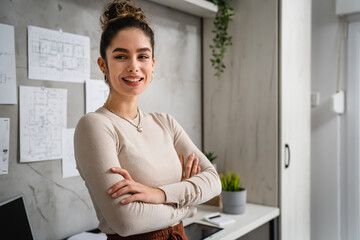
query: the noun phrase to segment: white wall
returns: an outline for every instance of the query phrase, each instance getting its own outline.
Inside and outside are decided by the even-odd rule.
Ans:
[[[311,166],[311,239],[316,240],[340,240],[340,171],[339,165],[340,163],[338,142],[340,138],[339,133],[339,123],[340,117],[331,111],[331,97],[336,91],[337,63],[337,55],[339,28],[338,18],[335,14],[335,0],[331,1],[327,0],[313,0],[312,7],[312,92],[320,92],[320,105],[312,109]]]

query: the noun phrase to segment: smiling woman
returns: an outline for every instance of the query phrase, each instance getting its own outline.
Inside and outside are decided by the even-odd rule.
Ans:
[[[221,186],[218,174],[206,157],[193,143],[176,120],[168,114],[152,113],[145,113],[138,108],[138,98],[147,88],[151,80],[155,62],[154,55],[154,35],[146,20],[143,12],[130,1],[114,1],[107,6],[102,18],[103,30],[100,46],[101,57],[98,58],[98,64],[110,88],[110,92],[106,103],[94,113],[90,113],[81,118],[76,128],[74,142],[77,167],[90,193],[99,221],[99,229],[108,235],[108,239],[171,239],[175,236],[179,239],[187,239],[182,223],[183,218],[191,217],[196,211],[196,205],[207,201],[220,193]]]

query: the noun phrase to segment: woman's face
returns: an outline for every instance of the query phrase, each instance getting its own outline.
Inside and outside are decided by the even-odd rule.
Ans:
[[[111,88],[111,94],[115,97],[122,97],[137,96],[145,90],[151,81],[152,73],[154,67],[155,59],[152,58],[152,49],[149,37],[141,30],[137,28],[128,28],[120,31],[116,34],[108,48],[106,49],[107,67],[99,61],[100,68],[104,70],[109,79],[109,83]]]

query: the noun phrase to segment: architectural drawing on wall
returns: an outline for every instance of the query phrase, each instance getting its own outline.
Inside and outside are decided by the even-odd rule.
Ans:
[[[10,119],[8,118],[0,118],[0,175],[7,174],[8,174],[9,153],[10,127]]]
[[[4,24],[0,24],[0,104],[17,104],[16,89],[16,73],[15,52],[15,47],[14,28],[13,26]]]
[[[63,178],[74,177],[72,176],[77,176],[80,174],[79,173],[76,167],[76,163],[74,155],[74,146],[73,142],[75,129],[71,128],[72,129],[62,129],[62,156],[63,154],[62,161],[62,174]]]
[[[62,159],[62,129],[66,128],[67,114],[67,90],[65,89],[46,88],[36,87],[20,86],[19,95],[20,93],[20,162],[28,162],[58,159]]]
[[[28,57],[29,79],[62,81],[71,82],[84,82],[85,80],[90,78],[90,38],[85,36],[77,35],[43,28],[32,26],[28,26]]]
[[[105,80],[95,80],[90,79],[86,80],[86,113],[93,112],[95,112],[99,107],[103,106],[103,105],[107,99],[109,92],[109,86],[103,81]]]

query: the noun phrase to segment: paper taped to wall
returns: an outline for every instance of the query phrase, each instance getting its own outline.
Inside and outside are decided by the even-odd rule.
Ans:
[[[10,127],[10,119],[8,118],[0,118],[0,175],[7,174],[8,174],[9,157],[9,153]]]
[[[62,81],[71,82],[84,82],[85,80],[90,78],[90,38],[86,36],[77,35],[60,31],[51,30],[33,26],[28,26],[28,59],[29,79]]]
[[[0,84],[0,104],[17,104],[16,89],[16,73],[15,52],[15,47],[14,28],[13,26],[4,24],[0,24]]]
[[[66,128],[67,120],[67,89],[46,88],[36,87],[20,86],[19,95],[20,93],[20,162],[28,162],[48,160],[58,159],[62,159],[62,129]]]
[[[95,112],[99,107],[103,106],[103,105],[107,99],[109,92],[109,86],[103,81],[105,80],[93,80],[90,79],[86,80],[86,113],[93,112]]]
[[[76,168],[76,163],[74,155],[74,145],[73,143],[75,128],[70,128],[72,129],[63,129],[62,132],[62,156],[63,154],[62,161],[62,174],[63,178],[73,177],[74,176],[78,176],[79,174],[78,170]]]

